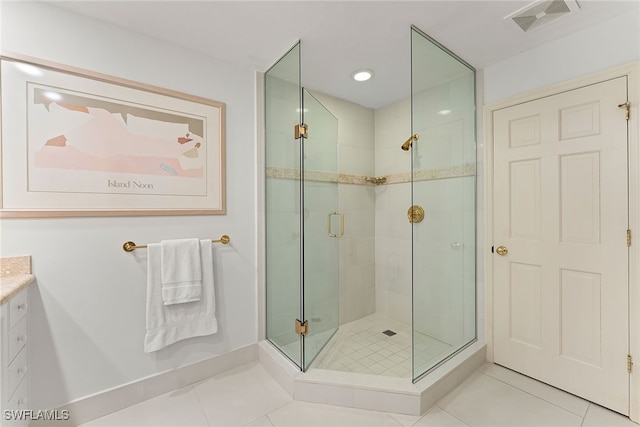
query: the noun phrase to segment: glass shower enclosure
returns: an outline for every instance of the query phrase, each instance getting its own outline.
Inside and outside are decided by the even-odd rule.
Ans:
[[[413,377],[415,381],[476,339],[476,171],[475,72],[473,68],[417,28],[411,27],[411,111],[412,135],[418,135],[411,148],[411,183],[412,205],[424,209],[425,219],[412,223],[412,281]]]
[[[266,270],[267,338],[302,370],[306,370],[314,359],[338,328],[338,284],[339,248],[338,241],[344,230],[343,216],[338,209],[338,164],[337,145],[338,123],[336,118],[300,84],[300,44],[298,43],[265,74],[266,154]],[[314,123],[310,130],[304,123]]]
[[[381,185],[410,186],[410,198],[406,199],[407,217],[397,219],[411,228],[411,259],[402,259],[396,268],[403,269],[405,262],[411,274],[411,303],[403,310],[412,312],[411,380],[416,381],[476,340],[476,222],[475,70],[418,29],[411,27],[411,38],[410,127],[406,136],[413,135],[404,143],[397,141],[398,156],[411,156],[410,170],[380,180]],[[339,205],[340,172],[338,158],[338,119],[301,84],[300,42],[265,73],[265,148],[266,170],[265,206],[266,228],[266,338],[304,372],[339,328],[340,259],[339,240],[344,232],[345,219]]]

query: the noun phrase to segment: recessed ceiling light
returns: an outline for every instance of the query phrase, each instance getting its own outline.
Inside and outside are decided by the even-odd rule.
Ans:
[[[451,113],[451,110],[445,109],[441,110],[437,113],[444,116],[445,115],[447,115]]]
[[[372,78],[374,74],[373,71],[364,69],[365,70],[359,70],[353,73],[352,76],[353,79],[360,82],[366,81]]]

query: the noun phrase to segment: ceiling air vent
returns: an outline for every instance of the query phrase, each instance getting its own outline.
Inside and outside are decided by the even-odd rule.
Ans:
[[[579,11],[579,6],[575,0],[541,0],[533,3],[505,17],[504,20],[512,26],[516,27],[522,31],[528,32],[538,28],[556,19]]]

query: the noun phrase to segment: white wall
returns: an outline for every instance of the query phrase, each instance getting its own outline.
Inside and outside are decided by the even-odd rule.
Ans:
[[[498,100],[583,76],[615,66],[625,64],[640,59],[640,16],[636,14],[625,14],[587,28],[574,34],[544,45],[485,68],[484,73],[485,84],[484,103],[489,104]]]
[[[59,405],[161,372],[177,368],[255,342],[257,337],[256,276],[256,235],[255,116],[255,76],[252,70],[226,63],[91,20],[72,15],[46,4],[31,2],[2,2],[1,29],[2,49],[226,102],[227,214],[223,216],[65,218],[55,219],[3,219],[0,224],[0,256],[31,255],[37,281],[30,290],[30,335],[32,408],[43,409]],[[166,239],[188,237],[215,238],[224,233],[231,235],[231,245],[214,245],[219,332],[215,335],[182,341],[155,353],[145,354],[143,348],[145,308],[146,252],[124,253],[122,243],[130,239],[141,244]]]

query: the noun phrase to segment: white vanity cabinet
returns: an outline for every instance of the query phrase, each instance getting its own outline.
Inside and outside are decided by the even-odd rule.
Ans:
[[[0,398],[0,426],[26,426],[30,423],[28,417],[20,416],[20,410],[26,410],[28,406],[28,360],[27,355],[28,347],[27,324],[27,289],[23,289],[0,307],[1,318],[0,323]]]

